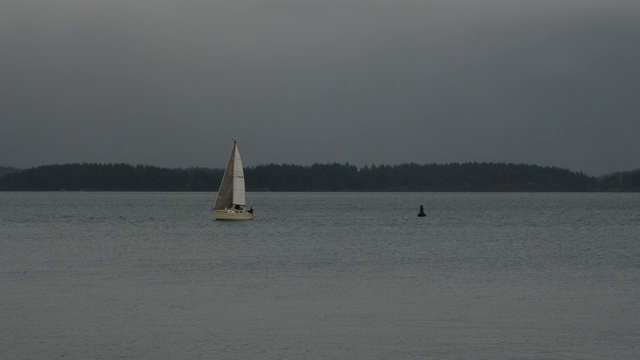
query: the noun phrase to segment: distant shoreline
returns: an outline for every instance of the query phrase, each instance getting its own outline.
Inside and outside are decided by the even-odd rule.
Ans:
[[[245,168],[246,191],[259,192],[636,192],[640,191],[640,170],[614,173],[599,177],[595,177],[562,168],[523,164],[491,163],[410,164],[392,165],[372,165],[359,168],[353,165],[335,163],[306,166],[283,164],[271,164]],[[159,191],[186,192],[217,192],[224,170],[203,168],[166,168],[144,165],[112,164],[63,164],[41,166],[23,170],[12,168],[0,167],[0,191],[122,191],[145,192]]]

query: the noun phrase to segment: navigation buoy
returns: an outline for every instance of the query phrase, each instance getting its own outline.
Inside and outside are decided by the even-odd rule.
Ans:
[[[420,205],[420,210],[418,215],[416,216],[421,217],[425,217],[426,215],[424,211],[423,205]]]

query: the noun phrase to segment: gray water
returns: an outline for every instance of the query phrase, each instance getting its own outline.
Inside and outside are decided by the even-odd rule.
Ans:
[[[214,194],[208,193],[0,193],[0,359],[13,359],[531,359],[640,359],[640,194],[252,193],[248,196],[257,216],[252,222],[215,222],[209,210]],[[420,205],[425,205],[426,218],[416,217]]]

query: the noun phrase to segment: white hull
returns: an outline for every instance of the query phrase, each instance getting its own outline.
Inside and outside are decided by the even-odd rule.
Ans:
[[[253,220],[253,214],[245,210],[223,209],[225,210],[214,210],[214,216],[216,220]]]

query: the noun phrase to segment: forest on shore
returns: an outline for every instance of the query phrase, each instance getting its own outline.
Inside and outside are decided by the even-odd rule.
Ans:
[[[430,192],[591,192],[604,191],[617,192],[640,191],[640,169],[627,172],[619,172],[599,177],[595,177],[561,168],[522,164],[492,163],[477,163],[377,165],[358,167],[345,163],[302,165],[277,164],[261,165],[244,169],[247,191],[407,191]],[[0,190],[8,191],[217,191],[224,169],[192,168],[165,168],[146,165],[77,163],[69,164],[40,166],[24,170],[0,167]]]

